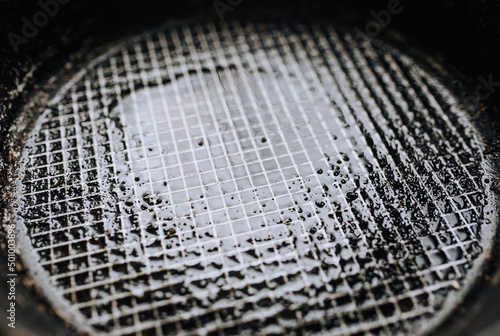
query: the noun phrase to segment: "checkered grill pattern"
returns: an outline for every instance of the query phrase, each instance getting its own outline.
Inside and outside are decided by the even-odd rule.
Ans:
[[[479,234],[483,220],[480,157],[473,133],[459,112],[454,97],[412,59],[376,42],[357,41],[351,33],[323,23],[230,22],[171,25],[145,33],[113,50],[85,70],[44,112],[25,147],[21,174],[22,218],[30,239],[54,291],[78,309],[93,328],[115,335],[272,334],[404,335],[422,329],[470,279],[468,272],[486,245]]]

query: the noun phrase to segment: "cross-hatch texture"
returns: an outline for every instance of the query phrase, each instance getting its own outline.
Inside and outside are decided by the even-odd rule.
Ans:
[[[478,232],[482,224],[481,158],[474,140],[474,133],[458,112],[454,98],[443,86],[411,59],[392,48],[373,42],[357,41],[351,33],[326,24],[288,22],[234,22],[172,25],[142,34],[90,65],[46,110],[24,149],[22,174],[22,217],[33,246],[57,296],[61,295],[81,311],[91,326],[115,335],[248,334],[281,334],[404,335],[421,328],[467,280],[468,271],[484,246]]]

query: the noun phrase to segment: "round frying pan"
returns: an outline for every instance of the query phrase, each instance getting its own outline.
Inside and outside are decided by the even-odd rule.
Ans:
[[[354,2],[265,2],[225,1],[84,3],[54,1],[4,3],[3,19],[1,141],[3,256],[2,330],[8,334],[218,335],[227,334],[430,335],[494,335],[497,328],[496,300],[498,296],[496,267],[498,210],[498,120],[497,5],[490,2],[415,4],[410,1]]]

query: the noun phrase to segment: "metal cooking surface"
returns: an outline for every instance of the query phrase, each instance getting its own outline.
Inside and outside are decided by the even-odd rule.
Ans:
[[[50,278],[49,291],[66,299],[97,330],[119,335],[287,333],[362,335],[425,333],[462,293],[474,276],[473,267],[489,243],[483,217],[482,159],[473,129],[459,111],[454,97],[416,62],[396,50],[378,43],[357,42],[350,33],[322,23],[259,23],[233,21],[224,23],[180,24],[148,32],[109,52],[84,70],[57,95],[40,118],[24,149],[18,186],[20,195],[19,227],[25,228],[32,247],[21,252],[28,256],[35,251],[37,261],[45,271],[35,274],[35,278]]]

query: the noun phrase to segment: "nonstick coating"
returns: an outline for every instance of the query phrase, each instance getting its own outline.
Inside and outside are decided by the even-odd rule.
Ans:
[[[2,66],[2,87],[5,99],[0,112],[0,130],[2,134],[2,178],[5,182],[9,167],[16,167],[17,159],[11,155],[19,150],[18,146],[24,142],[23,134],[30,130],[35,119],[17,120],[16,128],[21,136],[16,136],[17,143],[5,136],[19,112],[19,107],[25,104],[44,106],[51,95],[51,86],[55,90],[95,55],[106,49],[105,45],[119,36],[139,31],[155,22],[160,23],[166,16],[183,17],[209,12],[216,18],[212,5],[201,5],[195,1],[181,5],[175,2],[165,6],[154,2],[141,3],[130,1],[118,7],[113,4],[99,7],[90,3],[61,5],[61,10],[37,36],[21,47],[19,52],[15,54],[7,40],[3,45],[7,46],[2,50],[5,61]],[[457,89],[459,96],[468,97],[462,92],[471,92],[476,88],[479,76],[487,77],[491,73],[494,77],[499,64],[494,61],[497,56],[493,41],[496,35],[495,20],[488,19],[498,14],[498,5],[491,3],[481,7],[473,4],[451,5],[445,1],[435,4],[431,10],[428,5],[415,6],[410,14],[410,7],[391,23],[389,30],[402,32],[428,50],[439,50],[449,65],[458,67],[467,75],[459,78],[462,84],[451,86]],[[287,13],[336,18],[338,22],[361,26],[373,19],[366,13],[384,8],[387,4],[381,1],[380,6],[358,2],[353,6],[358,7],[356,12],[342,2],[326,5],[322,2],[288,2],[286,7],[283,2],[276,1],[266,6],[243,4],[228,15],[233,18],[255,9],[254,13],[268,14],[285,9]],[[497,93],[493,92],[492,97],[481,102],[481,113],[471,113],[483,135],[489,157],[494,157],[499,150],[494,141],[498,133],[493,125],[496,121],[494,104]],[[3,32],[20,32],[20,18],[27,13],[35,13],[41,9],[25,2],[7,3],[10,15],[2,23]],[[25,291],[24,285],[18,288],[20,300],[32,301],[30,291]],[[29,98],[37,83],[43,82],[47,90]],[[380,36],[398,43],[400,36],[384,33]],[[19,314],[20,319],[36,319],[37,314]],[[442,15],[452,23],[441,27],[438,23]],[[51,329],[61,325],[56,319],[49,323]],[[461,52],[464,44],[468,50],[478,50],[473,53]],[[66,63],[68,69],[60,71],[61,60]],[[88,50],[90,54],[81,53],[76,50]],[[82,41],[88,45],[89,49],[82,48]],[[3,220],[6,224],[10,219],[5,215]],[[66,54],[73,54],[69,63]],[[57,78],[52,76],[58,71],[61,76]],[[30,284],[28,276],[22,282]],[[489,104],[494,107],[482,109]],[[95,33],[102,35],[95,38]],[[461,42],[461,35],[466,43]],[[452,24],[460,21],[460,25]]]

